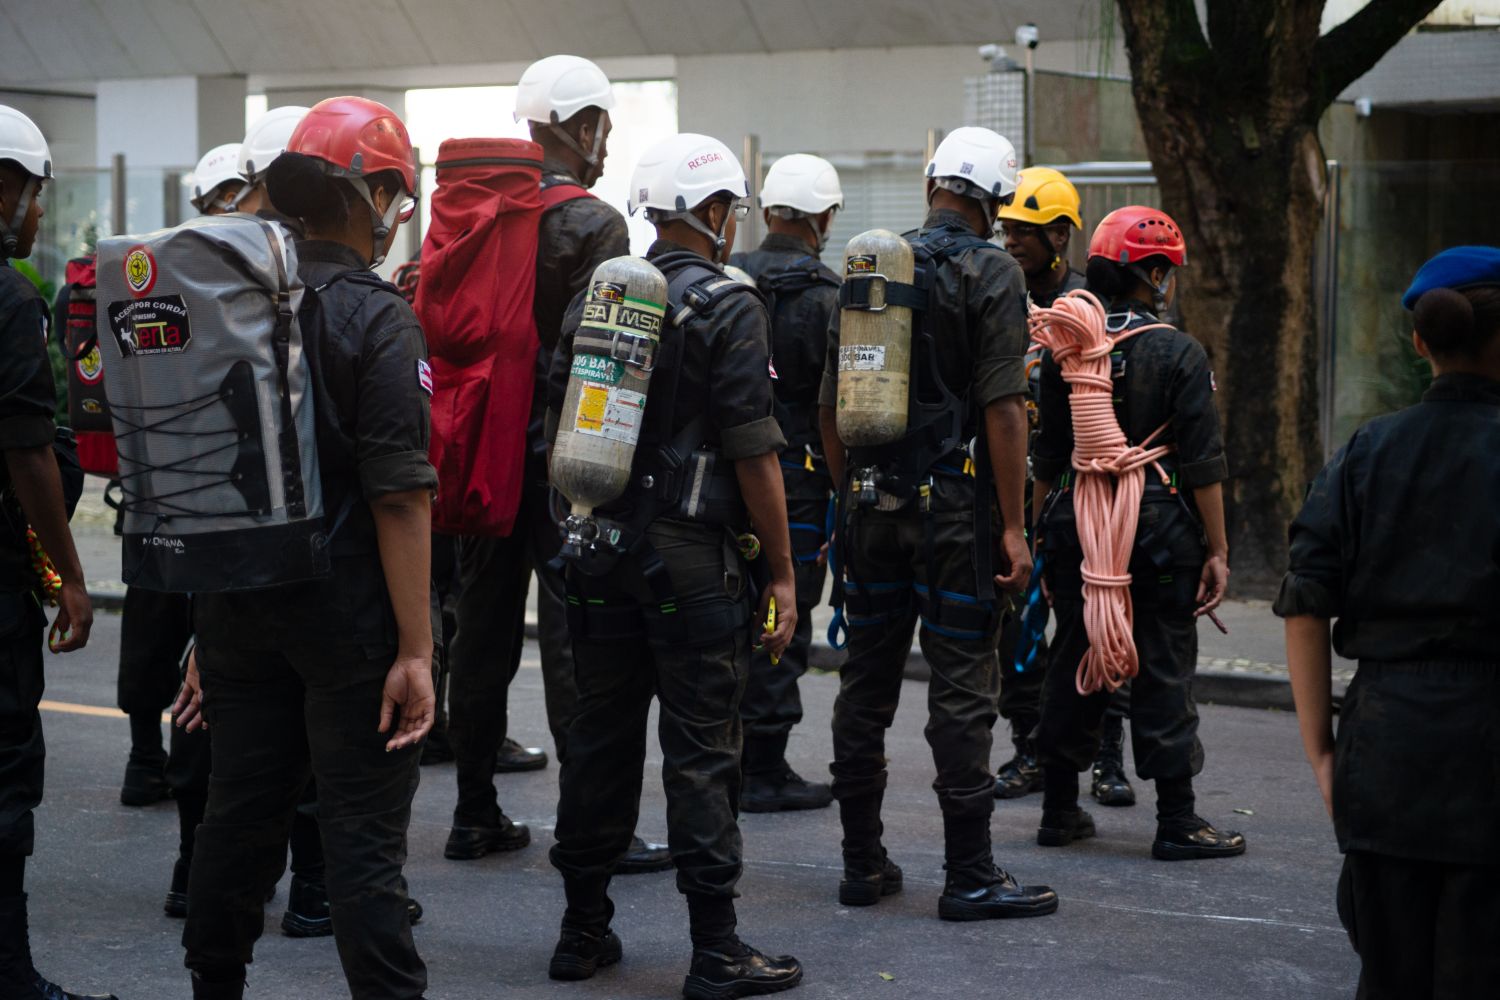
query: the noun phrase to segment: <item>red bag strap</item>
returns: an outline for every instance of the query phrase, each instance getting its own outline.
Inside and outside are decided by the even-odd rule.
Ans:
[[[589,191],[580,185],[566,182],[562,182],[542,187],[540,195],[544,213],[564,203],[581,198],[590,198],[594,197]]]

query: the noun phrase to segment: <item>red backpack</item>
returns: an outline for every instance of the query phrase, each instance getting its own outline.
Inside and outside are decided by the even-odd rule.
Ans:
[[[79,462],[85,472],[112,478],[118,478],[118,458],[109,408],[104,387],[104,372],[97,339],[96,266],[95,257],[70,259],[65,266],[65,287],[59,297],[57,315],[64,323],[62,346],[67,363],[67,389],[70,424],[76,435]]]
[[[431,199],[431,221],[422,247],[415,305],[431,353],[433,382],[431,460],[440,478],[432,525],[437,530],[454,534],[504,536],[512,530],[522,491],[538,341],[533,312],[538,229],[542,213],[554,205],[589,194],[578,185],[561,184],[541,190],[542,147],[530,141],[511,139],[459,139],[445,141],[438,151],[436,188]]]

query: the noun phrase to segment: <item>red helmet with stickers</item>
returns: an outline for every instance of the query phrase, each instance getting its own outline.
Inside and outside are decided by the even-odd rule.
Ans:
[[[1103,258],[1120,265],[1136,264],[1152,256],[1163,256],[1175,266],[1184,266],[1187,262],[1185,243],[1180,230],[1171,217],[1159,209],[1142,206],[1129,206],[1114,211],[1103,218],[1094,231],[1088,250],[1088,259]]]
[[[346,178],[365,177],[386,170],[398,171],[409,194],[417,191],[413,147],[406,127],[393,110],[378,102],[360,97],[345,96],[326,99],[313,106],[301,120],[288,142],[287,150],[324,161],[328,174]]]

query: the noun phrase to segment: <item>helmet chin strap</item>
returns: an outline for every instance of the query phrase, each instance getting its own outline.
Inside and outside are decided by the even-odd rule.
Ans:
[[[1153,282],[1148,271],[1137,263],[1130,266],[1130,271],[1152,288],[1153,299],[1157,313],[1162,312],[1165,308],[1165,302],[1174,268],[1168,267],[1160,283]]]
[[[585,187],[591,186],[603,174],[599,153],[604,141],[604,130],[601,126],[606,112],[601,110],[595,120],[594,134],[591,150],[585,150],[581,144],[555,120],[546,125],[566,146],[580,156],[588,167],[584,176],[580,178]]]
[[[384,243],[393,228],[403,200],[400,196],[393,197],[384,214],[380,212],[372,196],[369,186],[363,177],[356,176],[345,178],[361,196],[369,210],[372,228],[372,248],[374,255],[368,266],[372,270],[380,265],[386,258]]]
[[[682,221],[711,240],[715,251],[715,261],[720,256],[727,245],[727,241],[723,235],[732,214],[732,209],[725,211],[724,220],[717,233],[690,211],[669,213],[665,217]]]
[[[260,180],[256,178],[248,180],[232,198],[228,200],[225,209],[230,212],[238,211],[239,206],[249,195],[254,190],[260,186]]]
[[[21,187],[16,207],[8,220],[0,219],[0,249],[3,253],[4,258],[9,259],[14,255],[19,245],[20,234],[38,182],[36,177],[29,175]]]

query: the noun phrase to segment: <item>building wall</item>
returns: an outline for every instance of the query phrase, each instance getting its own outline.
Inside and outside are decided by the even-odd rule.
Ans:
[[[18,109],[32,118],[47,137],[56,169],[62,170],[95,166],[95,98],[90,95],[60,95],[0,90],[0,103]]]

